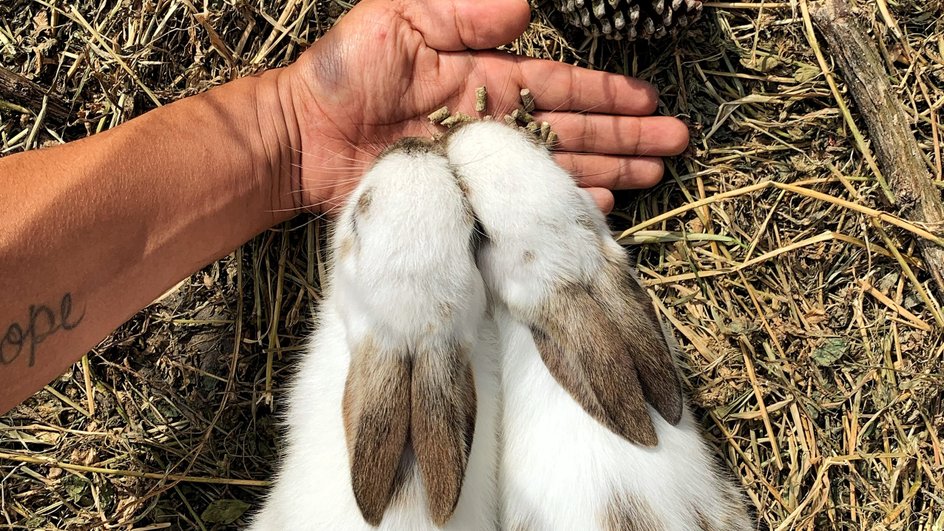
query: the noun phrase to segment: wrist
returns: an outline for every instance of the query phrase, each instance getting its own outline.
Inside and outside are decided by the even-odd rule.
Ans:
[[[280,71],[279,83],[283,109],[287,110],[284,121],[286,127],[291,129],[294,141],[292,152],[295,171],[292,176],[294,206],[311,213],[332,213],[355,185],[363,168],[363,159],[367,151],[360,149],[343,130],[345,126],[352,127],[360,134],[355,116],[359,109],[348,102],[344,96],[346,88],[322,83],[320,72],[329,66],[314,66],[333,52],[322,50],[323,40],[309,50],[296,62]]]
[[[301,142],[298,121],[290,88],[284,68],[271,70],[247,80],[252,82],[252,109],[236,109],[236,112],[247,112],[249,116],[247,137],[252,160],[253,179],[258,183],[262,192],[268,195],[273,224],[289,219],[301,211],[305,204],[301,182]]]

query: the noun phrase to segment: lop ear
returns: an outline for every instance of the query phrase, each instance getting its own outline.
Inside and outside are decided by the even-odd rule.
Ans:
[[[680,422],[683,412],[683,397],[680,379],[677,372],[676,357],[677,345],[670,332],[659,317],[655,306],[639,280],[624,259],[618,263],[610,263],[606,275],[611,283],[623,287],[614,291],[620,298],[610,297],[607,305],[611,315],[616,316],[616,322],[629,352],[636,362],[640,382],[647,400],[669,424],[676,425]]]
[[[374,526],[379,524],[394,492],[394,482],[402,455],[406,447],[410,420],[410,384],[411,366],[409,356],[381,351],[369,341],[364,341],[352,357],[344,392],[342,408],[354,496],[365,521]]]
[[[683,405],[680,382],[675,367],[673,350],[669,344],[650,300],[637,281],[621,269],[619,261],[607,261],[593,284],[567,284],[557,289],[539,311],[538,316],[531,328],[535,343],[544,363],[557,381],[589,414],[608,428],[631,442],[646,446],[655,446],[658,441],[646,404],[650,403],[670,424],[676,424],[681,420]]]
[[[645,400],[633,357],[624,351],[624,342],[615,325],[592,296],[587,286],[571,285],[553,294],[532,329],[535,344],[545,364],[558,383],[596,420],[617,434],[636,444],[654,447],[657,443],[657,436],[645,404]]]
[[[457,505],[471,448],[475,425],[476,401],[473,375],[465,350],[454,342],[439,349],[424,348],[417,351],[414,358],[411,393],[412,398],[411,441],[427,493],[428,509],[434,523],[441,527],[449,520]]]

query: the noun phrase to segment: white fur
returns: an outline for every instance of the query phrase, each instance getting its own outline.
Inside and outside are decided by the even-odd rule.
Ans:
[[[727,516],[738,499],[731,488],[717,475],[712,457],[703,443],[690,413],[686,410],[679,426],[671,426],[654,410],[650,410],[659,440],[658,446],[651,449],[632,444],[607,429],[587,414],[553,378],[541,360],[528,328],[501,312],[495,318],[500,323],[503,390],[503,445],[499,481],[502,500],[503,522],[508,529],[511,522],[526,521],[536,530],[598,529],[602,514],[615,493],[629,494],[652,508],[666,531],[700,530],[693,509],[697,508],[719,530],[750,529],[746,521],[731,521]]]
[[[479,122],[465,125],[447,138],[447,153],[460,178],[468,187],[468,197],[490,243],[479,250],[478,263],[486,284],[499,295],[502,302],[526,314],[548,295],[547,289],[558,280],[588,281],[600,265],[602,257],[593,251],[597,240],[575,222],[578,213],[606,232],[605,220],[587,192],[576,187],[571,177],[553,162],[547,152],[519,133],[497,122]],[[526,253],[533,254],[534,261],[524,259]]]
[[[285,456],[272,491],[250,528],[254,531],[282,531],[433,530],[417,466],[406,486],[407,502],[389,506],[378,529],[363,521],[353,494],[342,413],[342,398],[353,346],[369,334],[380,346],[415,345],[446,342],[453,338],[473,347],[469,356],[474,374],[477,409],[473,441],[463,486],[456,510],[442,530],[486,530],[497,529],[497,451],[498,375],[494,324],[484,319],[485,303],[484,285],[470,254],[471,222],[464,214],[463,198],[445,158],[434,153],[410,154],[395,150],[381,157],[365,176],[339,218],[333,240],[335,261],[328,293],[321,307],[318,327],[291,388],[286,418],[288,429]],[[355,216],[357,199],[369,190],[371,200],[367,216]],[[443,319],[442,304],[454,307],[451,317]],[[341,246],[353,239],[354,249],[341,253]]]
[[[464,126],[447,137],[447,156],[468,189],[468,197],[489,239],[479,252],[478,265],[494,300],[494,317],[499,327],[502,392],[502,445],[499,476],[502,527],[511,530],[516,524],[537,531],[600,529],[607,506],[617,497],[629,497],[648,505],[666,530],[699,529],[696,510],[718,530],[750,529],[740,496],[717,471],[688,410],[678,426],[672,426],[650,408],[660,444],[653,449],[632,445],[597,422],[556,382],[541,359],[529,328],[512,315],[525,316],[551,293],[552,284],[558,280],[589,281],[601,260],[596,240],[588,240],[586,231],[578,230],[578,218],[595,224],[609,246],[617,246],[589,195],[576,187],[572,177],[555,163],[548,152],[514,130],[498,123],[482,122]]]

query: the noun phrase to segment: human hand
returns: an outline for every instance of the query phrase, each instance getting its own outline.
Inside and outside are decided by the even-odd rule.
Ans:
[[[602,210],[609,211],[613,205],[612,189],[644,188],[656,184],[663,175],[662,156],[680,154],[688,144],[688,129],[676,118],[648,116],[657,108],[657,93],[651,85],[628,77],[589,70],[552,61],[533,59],[482,50],[510,42],[524,31],[529,21],[529,6],[525,0],[367,0],[360,3],[283,74],[279,89],[288,95],[286,118],[295,145],[292,197],[285,198],[283,208],[308,208],[316,212],[331,212],[356,185],[360,175],[382,148],[403,136],[430,136],[433,128],[425,116],[443,105],[472,115],[475,88],[484,85],[488,87],[489,109],[496,113],[517,107],[520,89],[527,86],[534,93],[537,107],[536,119],[549,121],[559,137],[557,160],[586,186]]]

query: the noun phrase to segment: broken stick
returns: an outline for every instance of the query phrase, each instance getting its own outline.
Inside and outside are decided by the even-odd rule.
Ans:
[[[43,104],[44,95],[46,96],[47,104],[46,115],[59,123],[65,123],[70,117],[69,105],[64,99],[32,81],[7,69],[0,66],[0,100],[5,100],[38,114]]]
[[[825,0],[808,4],[811,18],[826,40],[837,61],[852,95],[868,128],[880,167],[889,180],[901,217],[922,226],[935,235],[944,234],[944,207],[941,200],[941,194],[934,185],[928,169],[922,160],[920,148],[911,130],[912,125],[901,108],[888,80],[888,76],[872,38],[861,28],[847,0]],[[919,244],[926,267],[936,282],[940,294],[944,295],[944,248],[933,241],[919,239]]]

